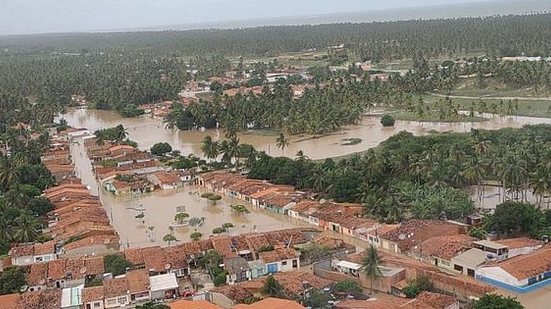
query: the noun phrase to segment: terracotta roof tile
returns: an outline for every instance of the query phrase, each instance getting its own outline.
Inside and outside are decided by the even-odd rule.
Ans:
[[[515,249],[529,247],[534,247],[541,246],[545,243],[542,241],[527,237],[521,237],[517,238],[511,238],[507,239],[495,240],[494,242],[507,246],[510,249]]]
[[[85,258],[84,260],[84,264],[86,268],[86,274],[89,275],[99,275],[104,273],[105,272],[104,263],[104,258],[102,257],[92,257],[90,258]]]
[[[436,235],[444,236],[461,234],[463,230],[461,226],[454,224],[436,220],[418,220],[410,220],[403,223],[397,228],[381,235],[381,238],[387,240],[397,243],[402,251],[406,251]]]
[[[93,287],[87,287],[82,290],[82,300],[84,304],[95,301],[99,301],[104,299],[104,287],[102,286],[97,286]]]
[[[65,274],[66,259],[57,259],[59,260],[55,260],[48,262],[48,277],[54,280],[56,280],[64,278],[66,273]]]
[[[149,275],[147,270],[144,269],[140,270],[133,270],[126,273],[126,277],[128,281],[128,290],[132,293],[137,293],[147,291],[149,290]]]
[[[521,280],[533,277],[543,273],[551,269],[551,247],[546,247],[525,255],[520,255],[500,262],[491,266],[496,266],[500,267],[519,280]]]
[[[9,255],[12,257],[32,256],[34,251],[34,244],[27,244],[25,245],[21,245],[14,247],[9,251]]]
[[[297,258],[299,254],[298,254],[296,250],[292,248],[282,248],[280,249],[276,249],[272,251],[263,252],[259,253],[259,258],[263,260],[266,263],[270,263],[287,260],[295,258]]]
[[[37,263],[30,265],[30,269],[27,275],[27,282],[29,286],[37,286],[46,284],[46,281],[48,277],[48,273],[49,263]]]
[[[460,235],[440,236],[433,237],[423,242],[419,245],[413,248],[412,251],[423,256],[429,256],[441,258],[445,260],[449,260],[456,255],[473,247],[473,243],[476,239],[469,236],[465,234],[458,234]]]
[[[104,293],[106,299],[110,298],[126,295],[128,290],[128,280],[125,276],[121,278],[115,278],[107,280],[104,281]]]
[[[436,309],[444,309],[452,305],[458,301],[450,296],[438,293],[434,293],[425,291],[420,294],[416,297],[417,302],[419,302],[421,306],[415,308],[426,308],[429,306]]]
[[[60,288],[55,290],[44,290],[33,292],[22,293],[17,301],[17,306],[13,309],[59,309],[61,305],[61,292]]]

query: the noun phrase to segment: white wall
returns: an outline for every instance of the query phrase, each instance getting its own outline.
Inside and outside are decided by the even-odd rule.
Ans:
[[[518,281],[517,279],[499,267],[483,267],[475,270],[475,276],[482,276],[491,279],[513,286],[523,286],[527,284],[527,280]]]

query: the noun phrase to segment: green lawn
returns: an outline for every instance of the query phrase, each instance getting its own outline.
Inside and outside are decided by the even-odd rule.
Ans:
[[[488,120],[481,117],[472,117],[465,115],[459,115],[458,118],[449,118],[441,119],[438,113],[434,111],[428,114],[425,114],[422,118],[418,118],[414,112],[404,111],[397,111],[389,113],[397,120],[408,121],[431,122],[478,122]]]

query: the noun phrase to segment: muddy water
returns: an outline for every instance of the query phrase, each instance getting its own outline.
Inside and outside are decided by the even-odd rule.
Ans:
[[[235,227],[228,230],[228,234],[239,234],[258,231],[268,231],[293,227],[301,224],[300,222],[292,221],[283,216],[277,215],[261,209],[251,209],[251,213],[244,215],[239,215],[230,211],[229,204],[244,204],[243,202],[225,197],[214,204],[200,197],[201,189],[195,186],[188,186],[175,190],[159,190],[155,192],[134,196],[125,196],[117,197],[99,187],[92,170],[92,166],[86,155],[82,142],[79,138],[72,146],[71,150],[77,174],[90,189],[94,195],[99,195],[101,200],[111,219],[112,224],[119,233],[123,247],[140,247],[156,245],[166,246],[162,239],[164,235],[171,233],[169,226],[174,221],[174,217],[178,210],[186,212],[192,217],[205,217],[205,222],[203,226],[194,228],[190,227],[175,228],[172,233],[181,243],[190,241],[189,235],[196,230],[202,233],[204,239],[212,234],[212,229],[218,227],[230,221]],[[145,215],[143,219],[134,218],[141,213]],[[142,204],[144,210],[135,210],[141,208]],[[184,209],[178,209],[181,205]]]
[[[277,156],[284,155],[292,157],[300,150],[312,159],[320,159],[345,155],[366,150],[374,147],[391,136],[403,130],[419,135],[427,134],[431,131],[438,131],[469,132],[472,128],[487,129],[498,129],[506,127],[520,127],[526,124],[551,123],[551,119],[545,118],[521,117],[493,117],[489,115],[484,115],[490,117],[488,121],[473,123],[449,123],[405,121],[397,121],[395,127],[383,128],[379,122],[379,117],[375,116],[364,117],[360,124],[346,127],[341,130],[330,135],[314,139],[306,135],[292,137],[290,146],[283,152],[275,146],[275,136],[250,133],[239,134],[240,142],[251,144],[257,149]],[[128,130],[129,137],[137,142],[142,149],[147,149],[159,141],[166,141],[184,154],[194,153],[201,157],[201,140],[209,134],[214,139],[223,139],[223,130],[183,131],[166,129],[161,119],[154,119],[146,115],[138,118],[122,118],[114,112],[106,111],[75,109],[62,116],[74,127],[85,127],[93,131],[97,129],[115,126],[122,123]],[[343,139],[360,138],[362,142],[355,145],[342,145]]]
[[[167,246],[162,240],[164,235],[170,232],[169,226],[173,222],[178,206],[184,206],[187,213],[192,217],[205,217],[205,225],[195,228],[207,238],[213,229],[227,222],[234,224],[235,228],[230,229],[229,233],[236,234],[254,231],[267,231],[295,226],[303,223],[291,221],[285,217],[262,210],[254,210],[248,215],[235,215],[230,210],[229,205],[243,202],[225,198],[213,205],[200,198],[199,188],[190,186],[173,191],[159,191],[135,197],[115,197],[98,186],[81,141],[72,145],[72,154],[78,176],[89,186],[95,195],[99,195],[121,239],[123,247],[139,247],[155,245]],[[293,136],[290,146],[285,149],[285,155],[292,156],[301,149],[312,159],[319,159],[344,155],[369,149],[402,130],[408,131],[418,135],[427,134],[431,131],[469,132],[472,128],[497,129],[505,127],[520,127],[526,124],[551,123],[550,119],[541,118],[519,117],[491,118],[487,121],[475,123],[423,123],[411,121],[397,121],[395,127],[385,129],[380,125],[378,116],[364,117],[360,124],[347,127],[340,131],[330,135],[314,139],[307,136]],[[112,111],[70,110],[64,117],[73,127],[85,127],[92,131],[121,124],[127,128],[130,138],[138,142],[141,149],[147,149],[157,142],[165,141],[185,154],[192,153],[201,156],[201,140],[208,135],[216,139],[223,139],[223,132],[219,130],[193,131],[166,130],[162,121],[145,116],[138,118],[122,118]],[[257,149],[273,155],[282,155],[281,150],[275,147],[275,137],[250,133],[239,135],[241,142],[251,144]],[[493,194],[490,187],[484,191],[486,199],[478,206],[484,208],[494,208],[500,199]],[[189,234],[195,230],[191,227],[175,228],[173,232],[179,241],[189,241]],[[362,138],[362,143],[348,146],[341,145],[346,138]],[[134,217],[143,212],[134,210],[143,204],[144,220]],[[477,194],[472,192],[473,201],[477,201]]]

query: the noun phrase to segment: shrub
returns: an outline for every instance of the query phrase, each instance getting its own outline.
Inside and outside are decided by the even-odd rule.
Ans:
[[[383,115],[380,121],[380,122],[383,126],[384,127],[390,127],[394,126],[395,122],[395,120],[392,116],[388,115]]]

